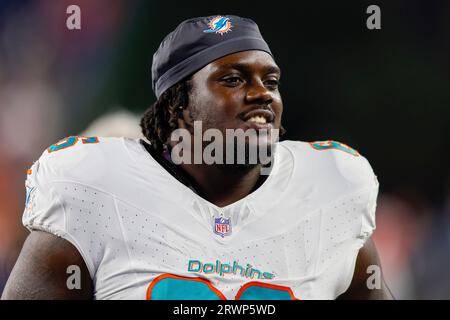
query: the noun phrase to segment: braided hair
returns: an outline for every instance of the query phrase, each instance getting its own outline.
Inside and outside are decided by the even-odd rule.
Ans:
[[[155,151],[160,153],[167,148],[167,142],[169,139],[172,131],[178,128],[177,120],[181,117],[182,110],[187,107],[189,95],[191,87],[190,79],[184,79],[171,87],[162,94],[157,101],[146,110],[141,118],[140,125],[144,136],[151,144]]]

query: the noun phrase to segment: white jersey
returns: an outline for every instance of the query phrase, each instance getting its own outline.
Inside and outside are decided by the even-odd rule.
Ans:
[[[335,142],[311,143],[288,141],[280,142],[277,147],[273,172],[257,190],[237,202],[221,208],[205,200],[166,171],[147,151],[139,140],[120,138],[74,138],[45,151],[29,171],[27,182],[27,203],[22,222],[29,230],[42,230],[66,239],[78,249],[88,268],[94,284],[96,299],[333,299],[347,290],[352,279],[358,252],[375,228],[375,212],[378,182],[367,160],[352,149]]]

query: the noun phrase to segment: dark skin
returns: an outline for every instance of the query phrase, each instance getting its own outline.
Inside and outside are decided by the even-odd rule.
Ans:
[[[278,90],[278,83],[280,76],[279,69],[270,55],[260,51],[246,51],[226,56],[211,63],[192,76],[192,89],[188,104],[179,120],[179,128],[192,129],[193,121],[202,120],[203,130],[210,128],[217,128],[223,132],[227,129],[240,128],[247,129],[241,115],[253,109],[265,108],[274,114],[273,128],[280,128],[283,106],[281,96]],[[67,241],[45,232],[33,231],[26,240],[19,257],[2,294],[2,299],[93,299],[94,286],[83,258],[75,247]],[[226,206],[243,198],[256,189],[265,179],[260,177],[260,165],[248,166],[241,170],[220,165],[188,165],[182,164],[182,168],[196,183],[203,198],[220,207]],[[364,247],[359,250],[353,279],[347,291],[341,295],[338,299],[392,299],[381,275],[381,289],[369,289],[365,283],[368,277],[367,268],[371,265],[380,265],[376,249],[369,238]],[[81,290],[68,290],[66,283],[68,276],[66,270],[69,265],[78,265],[81,270]]]
[[[281,96],[278,87],[280,76],[280,70],[270,55],[261,51],[246,51],[226,56],[211,63],[193,75],[192,80],[192,91],[189,98],[189,103],[178,123],[179,127],[192,131],[194,121],[201,121],[204,131],[210,128],[217,128],[225,135],[225,129],[249,129],[242,117],[251,110],[264,109],[268,110],[274,115],[273,128],[279,129],[281,125],[281,118],[283,107]],[[199,187],[198,192],[206,199],[220,207],[233,203],[246,196],[262,183],[267,176],[260,176],[260,165],[248,166],[241,170],[229,166],[200,164],[181,164],[182,168],[194,179]]]
[[[383,276],[381,273],[379,280],[380,288],[369,289],[367,285],[367,280],[374,272],[367,269],[371,266],[379,266],[381,272],[381,266],[376,247],[371,238],[370,237],[359,251],[354,272],[352,281],[347,291],[340,295],[336,300],[393,300],[394,298],[386,284]]]
[[[20,300],[24,299],[31,300],[57,299],[68,300],[84,300],[93,298],[94,286],[85,263],[82,257],[76,248],[69,242],[52,234],[39,231],[32,231],[26,239],[17,261],[6,284],[1,298],[9,300]],[[67,274],[68,267],[74,265],[79,266],[81,279],[81,290],[75,289],[69,290],[67,286],[67,280],[70,274]]]

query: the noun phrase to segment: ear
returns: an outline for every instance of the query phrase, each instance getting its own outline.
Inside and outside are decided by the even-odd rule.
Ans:
[[[193,128],[193,120],[190,112],[187,107],[182,109],[184,110],[180,111],[179,110],[178,124],[178,128],[181,128],[189,130],[192,128]]]
[[[179,107],[183,109],[181,110],[177,109],[172,112],[177,112],[177,120],[178,129],[185,129],[192,133],[193,133],[193,120],[190,111],[182,107]],[[169,143],[172,149],[177,143],[178,142],[173,141],[169,141]]]

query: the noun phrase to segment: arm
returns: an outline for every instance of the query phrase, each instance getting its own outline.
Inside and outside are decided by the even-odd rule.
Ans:
[[[353,299],[378,300],[390,300],[394,299],[385,282],[381,270],[381,266],[376,248],[371,238],[369,238],[359,252],[352,281],[347,291],[338,297],[339,300]],[[379,288],[375,288],[369,289],[368,282],[373,285],[377,283],[378,280]],[[373,271],[370,266],[376,266]],[[380,277],[377,280],[376,277]]]
[[[21,252],[7,282],[2,295],[2,299],[71,299],[93,299],[93,284],[89,272],[83,259],[79,252],[71,243],[66,240],[49,233],[38,231],[32,231],[25,241]],[[80,279],[81,288],[70,290],[67,285],[67,279],[75,273],[67,273],[67,268],[72,265],[78,266],[80,270],[81,281]]]

